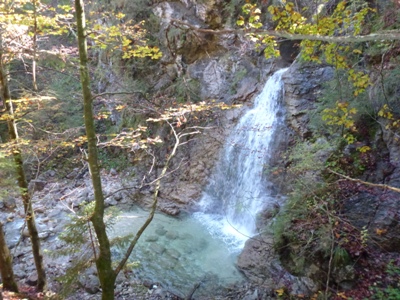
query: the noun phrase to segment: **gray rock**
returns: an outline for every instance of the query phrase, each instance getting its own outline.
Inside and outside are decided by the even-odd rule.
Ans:
[[[10,208],[15,208],[16,206],[16,199],[12,197],[7,197],[3,198],[2,202],[4,203],[5,207]]]
[[[154,242],[158,241],[159,237],[158,239],[158,236],[153,235],[151,236],[146,237],[145,241],[148,242]]]
[[[297,133],[303,137],[307,137],[310,136],[311,132],[308,126],[309,119],[308,114],[309,111],[315,109],[315,103],[323,83],[333,78],[334,73],[332,67],[322,67],[321,65],[313,64],[306,64],[295,62],[283,76],[285,87],[285,101],[287,113],[287,117],[289,124]]]
[[[250,289],[245,295],[243,299],[244,300],[257,300],[258,298],[258,291],[256,288],[253,293]]]
[[[332,276],[335,282],[345,289],[350,289],[354,286],[356,277],[355,271],[353,266],[351,265],[347,265],[341,268],[335,269],[334,268]]]
[[[119,201],[123,198],[122,193],[118,192],[120,193],[118,193],[114,195],[114,199],[117,201]]]
[[[112,168],[110,170],[110,174],[111,176],[115,176],[118,175],[118,171],[117,173],[116,169]]]
[[[31,286],[35,286],[37,283],[38,279],[37,274],[32,274],[26,279],[25,283]]]
[[[90,275],[85,278],[84,287],[85,291],[89,293],[90,294],[96,294],[100,289],[100,283],[98,277],[94,275]]]
[[[237,266],[245,275],[247,277],[257,284],[263,283],[266,278],[271,277],[271,270],[267,268],[275,258],[273,247],[272,237],[265,235],[259,235],[254,238],[247,241],[243,250],[239,256],[237,262]]]
[[[181,254],[178,250],[170,248],[169,247],[166,251],[166,254],[174,258],[174,259],[178,259],[181,255]]]
[[[50,232],[48,231],[43,231],[45,232],[40,232],[38,235],[40,239],[45,239],[49,237],[50,236]]]
[[[119,203],[112,197],[110,197],[106,199],[105,202],[106,206],[115,206]]]
[[[165,236],[167,236],[165,237],[171,240],[174,240],[178,238],[179,237],[179,233],[175,231],[168,231]]]
[[[30,236],[29,231],[27,227],[25,227],[22,233],[23,236],[25,237],[29,237]]]
[[[163,227],[160,227],[156,229],[155,232],[157,234],[161,236],[163,236],[167,233],[167,229],[166,231]]]
[[[44,206],[38,206],[40,207],[35,207],[34,209],[35,213],[40,213],[40,214],[44,213],[49,209]]]
[[[164,249],[166,248],[158,244],[153,243],[155,244],[151,244],[150,250],[160,255],[164,253],[166,249]]]
[[[46,181],[38,180],[31,180],[29,183],[28,189],[31,191],[42,191],[47,183]]]

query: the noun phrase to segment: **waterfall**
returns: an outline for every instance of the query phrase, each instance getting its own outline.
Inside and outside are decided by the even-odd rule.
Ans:
[[[194,214],[195,218],[205,225],[213,236],[223,239],[234,251],[243,248],[245,241],[250,237],[256,234],[256,216],[261,210],[274,202],[266,186],[264,171],[270,157],[270,147],[274,130],[282,119],[279,115],[280,101],[283,95],[283,84],[281,79],[282,75],[287,69],[281,69],[268,79],[262,92],[257,97],[253,108],[242,117],[228,138],[210,181],[199,203],[201,211]]]

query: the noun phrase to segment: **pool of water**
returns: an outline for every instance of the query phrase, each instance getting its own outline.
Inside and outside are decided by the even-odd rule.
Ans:
[[[224,288],[244,280],[243,276],[234,266],[240,249],[231,247],[221,239],[211,235],[205,226],[198,220],[189,216],[184,216],[176,218],[161,214],[156,214],[153,220],[140,239],[131,256],[131,261],[136,261],[140,264],[134,271],[139,278],[160,284],[169,290],[180,296],[186,296],[196,283],[202,283],[196,292],[196,296],[216,294]],[[130,211],[122,213],[110,233],[111,238],[135,233],[144,222],[149,213],[139,208]]]

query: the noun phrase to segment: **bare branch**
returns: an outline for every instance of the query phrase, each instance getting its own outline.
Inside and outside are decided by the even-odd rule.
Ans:
[[[359,179],[352,178],[348,176],[344,175],[332,170],[333,169],[326,169],[330,172],[338,176],[346,179],[351,181],[366,185],[370,186],[377,187],[390,190],[396,192],[400,193],[400,188],[397,188],[389,185],[383,184],[377,184],[369,182],[364,181]]]
[[[127,95],[136,94],[138,93],[143,95],[144,94],[143,91],[131,91],[129,92],[106,92],[94,95],[92,98],[92,100],[99,97],[111,95]]]
[[[123,258],[120,262],[115,270],[115,276],[119,276],[118,275],[127,261],[137,243],[137,242],[147,227],[151,222],[154,216],[157,207],[158,199],[158,195],[160,187],[161,180],[157,180],[155,190],[153,197],[153,202],[150,213],[148,217],[145,222],[138,231],[134,238],[131,242]],[[173,148],[171,152],[168,156],[164,166],[161,173],[161,179],[165,175],[169,166],[171,160],[175,155],[178,147],[180,143],[179,137],[176,132],[172,125],[168,121],[168,123],[172,130],[174,134],[175,138],[175,143]]]

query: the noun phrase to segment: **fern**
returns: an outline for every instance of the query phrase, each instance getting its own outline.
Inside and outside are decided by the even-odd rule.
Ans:
[[[80,275],[86,270],[93,265],[95,261],[96,253],[98,253],[97,241],[91,224],[90,219],[94,211],[95,202],[91,202],[81,206],[80,210],[74,214],[70,214],[70,221],[63,231],[59,236],[59,239],[63,242],[63,246],[64,247],[48,254],[53,257],[69,256],[71,264],[63,275],[56,279],[62,284],[61,296],[65,297],[71,293],[77,285]],[[105,215],[106,226],[108,230],[114,226],[119,212],[116,208],[113,207],[106,210]],[[129,240],[129,237],[123,238],[120,237],[111,241],[111,244],[119,247],[127,244]]]

